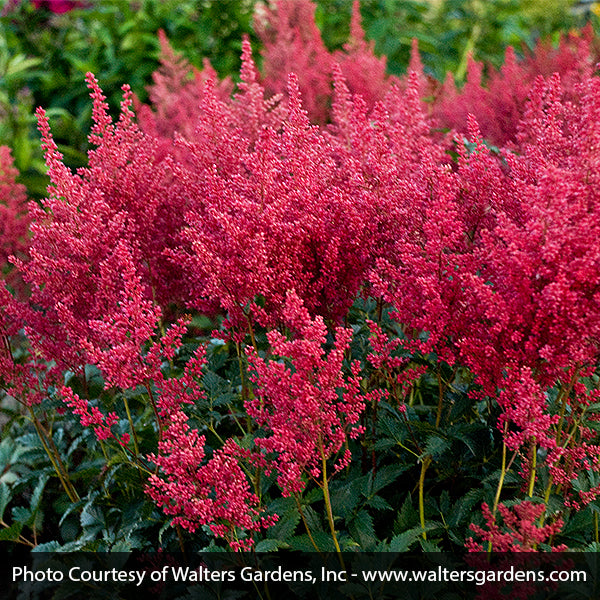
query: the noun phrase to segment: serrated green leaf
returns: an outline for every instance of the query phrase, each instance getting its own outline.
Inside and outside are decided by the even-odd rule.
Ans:
[[[365,510],[361,510],[349,524],[349,531],[353,539],[358,542],[362,550],[370,550],[376,545],[378,540],[376,535],[372,516]]]
[[[6,483],[0,481],[0,520],[3,519],[6,508],[11,499],[11,494],[10,489]]]
[[[408,530],[415,526],[419,521],[419,517],[418,512],[413,508],[411,497],[407,496],[395,520],[393,530],[398,533]]]
[[[379,510],[390,510],[393,508],[386,499],[380,496],[374,496],[366,500],[366,505],[374,509]]]
[[[445,439],[439,436],[435,435],[428,438],[425,447],[424,453],[428,454],[436,461],[440,460],[447,453],[450,448],[450,444],[447,439]]]
[[[31,510],[28,508],[20,506],[16,506],[18,507],[13,507],[12,512],[12,516],[14,521],[22,524],[23,525],[27,525],[30,521],[33,515]]]
[[[479,489],[473,489],[456,501],[452,510],[446,519],[448,525],[453,528],[461,525],[468,521],[470,521],[475,507],[481,504],[483,497],[483,491]]]
[[[403,532],[393,537],[390,542],[389,549],[392,552],[406,552],[422,535],[423,531],[421,527],[419,526]]]
[[[331,493],[331,500],[332,504],[335,508],[336,514],[345,519],[349,517],[356,508],[361,500],[361,495],[364,494],[364,490],[367,484],[367,476],[350,479],[341,483],[337,481],[335,486],[332,486]]]
[[[441,551],[438,545],[432,541],[421,538],[419,542],[421,549],[425,552],[433,553],[437,553]]]
[[[100,507],[93,505],[90,501],[84,508],[80,516],[80,523],[85,533],[86,539],[91,540],[106,527],[105,517]]]
[[[305,520],[311,532],[324,532],[323,527],[321,519],[318,513],[310,506],[303,506],[302,509]]]
[[[9,528],[0,529],[0,541],[16,541],[18,540],[24,525],[23,523],[19,522],[14,522]]]
[[[301,519],[301,516],[296,506],[292,506],[284,513],[279,515],[279,518],[275,524],[269,529],[269,534],[278,539],[284,541],[292,537]]]
[[[0,444],[0,465],[5,466],[11,464],[14,452],[15,452],[15,442],[10,438],[5,438]]]
[[[35,487],[31,498],[30,505],[30,510],[33,512],[37,511],[41,500],[43,491],[49,478],[49,474],[45,474],[40,477],[39,481]]]
[[[378,469],[374,477],[372,477],[371,484],[369,487],[369,495],[376,494],[384,488],[392,483],[403,473],[410,468],[410,465],[397,464],[395,465],[388,465]]]
[[[291,549],[309,553],[315,552],[315,548],[308,535],[305,534],[293,537],[288,541]],[[320,552],[331,552],[335,551],[335,547],[331,538],[331,536],[321,531],[312,532],[312,537]]]
[[[257,552],[270,552],[275,551],[282,547],[286,545],[281,542],[283,541],[276,539],[265,539],[257,543],[254,549]]]
[[[58,541],[54,540],[49,542],[37,545],[32,551],[33,552],[50,553],[54,552],[58,552],[62,550],[61,545]]]

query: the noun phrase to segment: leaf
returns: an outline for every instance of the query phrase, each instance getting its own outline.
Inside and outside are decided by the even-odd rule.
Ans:
[[[367,484],[367,476],[346,480],[342,484],[336,483],[336,487],[332,486],[331,493],[331,500],[332,504],[335,508],[337,514],[346,520],[353,512],[361,500],[361,494],[365,494],[364,490]]]
[[[372,516],[365,510],[361,510],[351,522],[349,525],[349,531],[355,541],[357,541],[360,545],[362,550],[368,550],[377,544],[377,539]]]
[[[304,517],[309,528],[312,533],[319,532],[323,532],[323,528],[320,516],[312,507],[308,506],[302,508]]]
[[[287,546],[281,540],[277,539],[266,539],[257,543],[254,549],[257,552],[270,552],[275,551],[282,547]]]
[[[388,465],[378,469],[375,475],[372,479],[371,485],[369,487],[370,494],[374,495],[381,490],[395,481],[403,473],[410,468],[410,465],[394,464],[396,465]]]
[[[0,465],[5,466],[11,464],[14,451],[15,451],[15,442],[10,438],[5,438],[0,444]]]
[[[436,461],[440,460],[447,453],[450,448],[450,443],[445,439],[436,435],[428,438],[425,447],[424,453],[428,454]]]
[[[7,484],[1,481],[0,482],[0,520],[3,519],[4,513],[8,504],[11,499],[11,493],[9,488]]]
[[[45,474],[40,478],[38,483],[35,487],[31,498],[30,505],[30,510],[35,513],[38,510],[42,495],[44,489],[49,478],[49,474]]]
[[[483,499],[483,491],[479,489],[472,489],[455,503],[454,507],[447,519],[447,522],[450,527],[454,528],[463,524],[467,521],[470,521],[472,516],[474,507],[479,504],[480,504]]]
[[[100,507],[93,505],[91,500],[84,508],[81,514],[80,519],[81,526],[83,527],[85,536],[88,540],[92,539],[106,527],[105,517]]]
[[[0,541],[17,541],[23,528],[23,523],[19,522],[14,522],[10,527],[0,530]]]
[[[307,534],[296,536],[290,539],[289,543],[291,549],[309,553],[315,552],[315,548]],[[320,551],[329,552],[336,551],[330,535],[321,531],[317,531],[312,533],[312,536]]]
[[[412,501],[410,495],[408,495],[405,500],[397,517],[393,528],[394,532],[401,532],[409,529],[415,526],[419,521],[419,515],[412,505]]]
[[[408,530],[393,537],[390,542],[389,551],[394,552],[406,552],[422,535],[423,531],[420,526]]]
[[[380,496],[373,496],[366,501],[366,505],[377,510],[390,510],[393,508],[386,499]]]
[[[296,506],[292,506],[284,513],[279,515],[278,521],[270,529],[270,535],[280,540],[285,541],[292,537],[301,519],[301,516]]]
[[[47,553],[58,552],[62,550],[61,544],[58,541],[54,540],[46,543],[38,544],[34,549],[33,547],[32,552],[38,552]]]
[[[12,516],[14,521],[19,523],[22,525],[27,525],[30,521],[33,515],[32,511],[30,509],[20,506],[12,508]]]

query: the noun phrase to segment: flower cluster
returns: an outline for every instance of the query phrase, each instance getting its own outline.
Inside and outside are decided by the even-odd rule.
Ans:
[[[352,363],[348,378],[343,375],[344,355],[348,348],[352,333],[349,329],[337,327],[333,346],[327,354],[324,347],[327,339],[327,330],[321,318],[312,319],[297,295],[290,293],[287,298],[283,317],[295,337],[289,340],[277,330],[269,331],[268,338],[274,355],[284,359],[264,361],[252,347],[248,349],[249,360],[256,386],[256,396],[246,402],[247,412],[269,435],[256,437],[255,443],[260,450],[277,457],[275,463],[280,487],[286,495],[299,492],[304,488],[303,473],[317,480],[327,476],[326,463],[341,452],[334,464],[334,471],[338,471],[348,465],[350,457],[349,449],[342,450],[348,439],[356,437],[363,431],[359,423],[365,400],[360,391],[359,364]]]
[[[10,149],[5,146],[0,146],[0,271],[8,285],[20,294],[24,293],[23,285],[18,273],[11,267],[9,259],[12,255],[23,259],[28,243],[28,234],[29,216],[27,206],[28,202],[24,185],[16,183],[18,172],[13,165]]]
[[[487,529],[472,524],[471,529],[482,541],[491,544],[491,549],[496,552],[528,552],[535,551],[538,546],[548,542],[561,528],[563,524],[561,520],[557,519],[552,523],[540,526],[539,519],[544,513],[546,507],[542,504],[536,504],[529,501],[525,501],[510,508],[502,504],[498,504],[498,512],[502,518],[503,525],[498,524],[496,516],[492,512],[486,503],[481,506]],[[485,551],[489,549],[469,538],[466,544],[469,551],[476,552]],[[556,551],[563,551],[567,548],[563,545],[552,548]]]
[[[244,537],[249,532],[272,526],[277,516],[261,517],[258,497],[250,489],[247,478],[239,462],[240,449],[231,438],[207,460],[205,452],[205,437],[189,425],[189,417],[184,411],[184,404],[193,404],[205,395],[200,382],[205,361],[205,348],[201,345],[186,365],[182,378],[165,380],[158,372],[155,377],[159,380],[157,404],[162,432],[162,438],[158,444],[158,454],[153,454],[148,458],[160,468],[160,476],[156,474],[150,476],[147,489],[149,496],[164,510],[165,514],[174,516],[173,522],[192,532],[202,525],[208,525],[214,536],[226,539],[233,550],[251,550],[252,538]],[[180,326],[171,332],[172,342],[176,344],[175,338],[181,336],[182,330]]]
[[[469,58],[466,84],[458,91],[453,76],[449,73],[445,82],[436,92],[433,113],[440,125],[462,133],[467,131],[469,114],[475,116],[486,140],[498,146],[516,143],[519,124],[529,96],[529,91],[537,76],[549,77],[556,72],[560,75],[566,90],[570,93],[576,92],[576,86],[590,76],[596,61],[592,45],[593,31],[590,25],[580,33],[572,32],[561,40],[557,49],[546,41],[539,42],[536,48],[519,61],[512,47],[507,48],[503,65],[499,71],[488,65],[486,70],[487,74],[485,83],[483,77],[484,65]]]

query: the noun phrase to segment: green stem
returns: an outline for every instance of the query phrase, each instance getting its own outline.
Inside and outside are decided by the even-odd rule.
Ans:
[[[145,380],[145,385],[149,398],[155,417],[158,429],[158,440],[160,444],[163,438],[164,429],[163,424],[160,417],[155,399],[151,389],[149,380]]]
[[[502,452],[502,456],[501,471],[499,480],[496,492],[492,509],[492,517],[496,514],[507,469],[506,463],[507,453],[507,448],[505,442],[503,441]],[[488,543],[488,553],[492,553],[492,547],[493,541],[491,538]],[[508,428],[508,424],[506,422],[503,433],[503,440],[507,433]]]
[[[443,389],[441,371],[441,364],[438,368],[437,376],[438,382],[438,403],[436,417],[435,425],[436,429],[439,428],[440,423],[442,414],[443,406]]]
[[[80,499],[78,494],[69,478],[68,473],[51,438],[47,436],[45,431],[34,412],[33,408],[29,406],[29,410],[35,429],[47,455],[52,464],[55,471],[61,483],[71,502],[75,503]]]
[[[320,549],[316,543],[312,535],[310,528],[303,512],[299,497],[297,493],[295,493],[294,496],[295,501],[304,526],[311,542],[313,546],[318,553],[322,553]]]
[[[132,432],[132,436],[134,447],[135,462],[140,478],[143,483],[143,475],[140,466],[138,458],[140,454],[139,450],[139,446],[137,434],[133,421],[127,399],[125,393],[123,396],[124,404],[130,428]]]
[[[531,465],[529,477],[528,496],[531,497],[533,496],[535,481],[536,477],[537,461],[537,450],[535,436],[532,440],[531,453]]]
[[[425,541],[427,538],[425,526],[426,524],[425,520],[424,501],[424,484],[425,476],[426,472],[432,461],[432,457],[428,455],[421,461],[421,471],[419,481],[419,509],[420,521],[422,529],[422,536]]]
[[[136,456],[140,455],[139,454],[139,446],[136,429],[135,429],[127,400],[126,395],[123,395],[123,399],[126,412],[129,424],[132,432],[132,436],[134,444],[134,451]]]
[[[334,545],[340,561],[341,566],[345,571],[345,566],[342,553],[339,544],[336,533],[328,485],[327,470],[327,464],[322,442],[320,442],[320,450],[322,461],[322,483],[321,488],[323,490],[327,516]]]

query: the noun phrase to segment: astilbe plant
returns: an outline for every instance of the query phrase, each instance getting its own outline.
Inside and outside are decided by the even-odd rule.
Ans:
[[[136,102],[136,116],[141,129],[159,139],[173,140],[175,132],[189,140],[193,137],[205,83],[211,81],[215,89],[215,93],[220,100],[229,101],[233,88],[233,83],[229,77],[219,80],[215,71],[206,59],[202,70],[191,67],[185,58],[175,53],[171,47],[164,31],[160,29],[159,36],[161,51],[159,69],[152,75],[153,83],[148,89],[149,97],[152,107]]]
[[[367,41],[361,25],[360,6],[358,0],[353,3],[349,40],[340,51],[329,52],[323,42],[315,21],[315,5],[308,0],[275,0],[256,7],[255,27],[263,45],[261,52],[261,74],[255,71],[252,76],[254,84],[260,84],[260,96],[264,95],[272,106],[287,96],[287,77],[294,72],[311,124],[325,125],[332,120],[333,70],[336,64],[341,71],[351,93],[361,95],[370,109],[383,98],[393,85],[405,87],[408,80],[386,74],[386,58],[375,55],[373,42]],[[173,140],[176,132],[190,141],[194,139],[197,122],[203,112],[201,106],[205,83],[210,80],[216,97],[235,111],[239,103],[231,102],[232,83],[229,77],[220,80],[207,61],[201,71],[190,66],[184,58],[175,54],[169,45],[164,32],[159,32],[161,47],[161,66],[153,75],[153,85],[149,87],[150,105],[136,104],[141,128],[146,132],[163,140]],[[434,85],[425,77],[415,41],[411,55],[410,69],[418,72],[422,95],[427,96]],[[245,43],[242,59],[249,66],[249,46]],[[242,90],[248,82],[248,72],[242,68]]]
[[[502,518],[502,524],[498,523],[498,519],[491,511],[488,505],[484,503],[482,507],[482,512],[486,522],[486,528],[471,524],[472,531],[484,542],[490,542],[492,551],[499,552],[534,552],[540,544],[547,543],[561,528],[563,523],[559,518],[553,524],[539,525],[539,519],[545,510],[545,506],[528,501],[524,501],[509,508],[501,503],[498,507],[498,512]],[[479,552],[490,549],[469,538],[466,545],[470,552]],[[566,550],[565,546],[558,546],[553,549],[560,552]]]
[[[305,107],[312,121],[318,123],[326,122],[328,114],[328,104],[331,92],[330,74],[332,59],[322,40],[314,18],[315,5],[311,2],[292,0],[278,0],[268,4],[261,10],[257,12],[255,23],[256,30],[263,43],[262,55],[263,59],[264,86],[268,96],[287,91],[282,86],[289,73],[295,73],[298,78],[298,84],[302,94]]]
[[[374,51],[374,42],[366,40],[365,34],[362,24],[359,0],[354,0],[352,10],[349,38],[343,49],[333,53],[333,60],[338,64],[347,86],[352,94],[359,94],[370,108],[377,102],[382,100],[393,84],[400,84],[398,78],[388,75],[386,71],[386,56],[377,57]],[[416,70],[420,66],[413,62],[408,69]],[[422,65],[418,73],[422,73]]]
[[[334,346],[326,353],[327,330],[322,318],[318,316],[312,319],[299,297],[292,292],[287,295],[283,317],[293,336],[289,339],[277,330],[268,331],[267,336],[273,355],[289,362],[290,366],[273,358],[269,361],[263,360],[251,346],[247,351],[253,380],[256,386],[255,397],[245,402],[247,412],[265,432],[255,437],[255,444],[277,471],[279,485],[285,497],[303,492],[307,477],[315,481],[323,491],[329,524],[336,551],[341,552],[336,535],[329,491],[329,480],[333,474],[348,466],[352,457],[347,443],[361,434],[364,428],[360,424],[360,418],[365,406],[365,400],[360,388],[360,364],[355,360],[344,373],[345,356],[352,336],[352,330],[341,327],[336,328]]]
[[[156,168],[152,168],[155,147],[132,122],[130,91],[126,91],[119,123],[113,124],[97,84],[90,75],[88,81],[93,92],[95,124],[89,139],[97,148],[90,152],[89,166],[74,175],[65,166],[50,133],[48,122],[43,111],[39,111],[40,125],[51,184],[48,197],[42,201],[43,207],[31,206],[32,237],[28,260],[18,263],[32,294],[30,302],[16,309],[21,312],[26,329],[36,347],[47,359],[56,361],[59,368],[77,371],[87,362],[93,364],[101,363],[115,385],[126,385],[127,377],[137,370],[136,357],[140,347],[152,334],[162,315],[158,303],[172,297],[174,270],[165,268],[162,253],[176,232],[177,216],[168,207],[169,200],[180,202],[165,161],[157,161]]]
[[[589,26],[580,33],[570,33],[561,39],[558,48],[554,48],[549,41],[540,41],[532,52],[527,52],[523,58],[518,59],[513,48],[507,48],[503,66],[498,70],[488,65],[484,76],[484,65],[470,58],[468,64],[466,82],[461,89],[457,90],[452,74],[448,74],[445,82],[435,93],[432,108],[433,114],[440,126],[462,133],[467,133],[469,115],[473,115],[477,121],[484,137],[489,143],[499,146],[516,143],[519,124],[527,101],[530,89],[538,76],[548,77],[555,73],[559,73],[563,81],[565,92],[569,95],[575,91],[576,86],[591,75],[595,61],[592,45],[593,30]]]
[[[416,57],[405,82],[389,81],[362,36],[356,4],[351,43],[335,64],[327,58],[334,89],[329,116],[311,114],[321,102],[300,93],[306,73],[272,77],[282,95],[270,96],[268,76],[263,86],[247,40],[243,42],[241,81],[232,98],[209,73],[188,80],[188,69],[163,43],[164,63],[153,88],[154,115],[148,112],[135,124],[132,95],[126,87],[119,118],[113,122],[98,83],[89,75],[94,120],[88,166],[73,174],[64,166],[43,111],[38,114],[50,179],[49,196],[31,208],[31,243],[16,265],[31,290],[31,298],[18,300],[1,288],[0,325],[7,343],[0,357],[2,388],[31,408],[47,395],[57,396],[85,428],[145,469],[149,459],[155,466],[145,491],[175,524],[193,533],[205,527],[235,550],[246,550],[275,519],[262,504],[260,473],[267,472],[287,502],[314,486],[322,492],[333,542],[340,550],[328,482],[348,467],[370,409],[371,429],[361,440],[365,451],[379,430],[377,404],[398,415],[397,429],[410,435],[421,473],[417,486],[422,537],[426,541],[426,489],[437,454],[434,443],[419,443],[420,431],[433,431],[444,444],[457,396],[470,403],[465,424],[498,428],[486,437],[499,445],[500,475],[495,497],[483,510],[488,525],[473,530],[495,550],[531,550],[556,536],[568,511],[591,503],[600,491],[593,475],[600,467],[596,409],[600,396],[595,379],[600,338],[597,167],[600,80],[586,71],[561,84],[559,76],[534,81],[509,148],[491,149],[475,118],[468,117],[463,134],[454,138],[455,161],[422,99],[425,82]],[[240,375],[226,379],[245,418],[245,429],[223,441],[209,426],[213,447],[194,412],[206,402],[204,345],[200,345],[179,372],[173,363],[186,333],[184,320],[164,330],[184,309],[224,319],[214,336],[236,351]],[[129,422],[120,423],[117,412],[69,385],[73,377],[85,380],[86,364],[99,368],[106,393],[124,402]],[[126,401],[129,393],[137,393],[153,418],[153,448],[142,450]],[[364,363],[354,360],[350,309],[357,298],[377,307],[364,321]],[[437,380],[437,405],[423,405],[422,418],[403,401],[413,388],[432,376]],[[318,43],[314,30],[303,37],[294,16],[300,5],[282,1],[276,9],[292,36],[285,44]],[[521,469],[523,502],[510,511],[500,502],[511,465]],[[14,361],[11,348],[23,329],[32,359]],[[376,87],[360,89],[363,65],[379,72]],[[22,194],[11,187],[9,214],[21,220]],[[509,57],[502,81],[513,81],[520,66]],[[548,513],[554,495],[562,497],[563,516]],[[492,420],[486,424],[477,400],[485,400]],[[59,475],[74,502],[78,499],[58,464]],[[24,234],[8,233],[2,238],[20,244]],[[229,405],[227,422],[240,425]],[[331,120],[328,126],[315,125],[311,118]],[[7,186],[14,186],[14,174],[8,166]],[[185,98],[177,109],[167,104]]]
[[[96,149],[90,151],[88,167],[74,174],[64,165],[51,134],[47,118],[41,108],[38,113],[50,183],[47,196],[40,205],[30,203],[31,239],[26,256],[15,263],[31,292],[27,299],[17,299],[4,292],[3,318],[8,352],[14,344],[24,345],[17,334],[21,329],[27,337],[27,358],[16,361],[8,353],[3,364],[4,388],[28,408],[65,488],[71,499],[77,499],[77,495],[49,442],[48,433],[31,408],[47,397],[59,397],[82,425],[93,427],[99,440],[116,439],[125,447],[131,434],[115,435],[116,414],[93,402],[87,393],[86,364],[100,368],[106,389],[126,389],[147,383],[151,374],[143,360],[143,349],[160,325],[162,312],[159,302],[173,294],[172,278],[178,271],[164,267],[163,247],[175,233],[174,220],[182,217],[165,206],[177,194],[166,160],[154,160],[156,146],[132,123],[131,93],[126,87],[120,119],[114,124],[96,80],[89,74],[88,83],[92,91],[94,125],[89,139]],[[66,372],[83,380],[83,390],[79,394],[64,385]]]
[[[269,435],[256,437],[255,443],[264,452],[275,455],[280,487],[287,495],[301,492],[306,484],[301,476],[306,475],[318,482],[327,478],[327,462],[334,458],[333,471],[338,471],[348,465],[351,456],[346,444],[348,438],[354,438],[361,433],[359,419],[364,406],[364,399],[360,392],[359,365],[354,362],[350,367],[348,376],[344,375],[344,356],[351,338],[351,330],[340,327],[336,328],[334,347],[326,353],[327,330],[321,317],[312,318],[297,295],[290,293],[287,298],[283,317],[292,332],[292,338],[288,339],[277,330],[270,330],[267,335],[273,355],[290,362],[291,367],[277,360],[264,361],[252,347],[248,348],[249,361],[256,387],[255,397],[246,401],[247,412]]]
[[[489,394],[496,388],[504,389],[497,401],[506,411],[504,418],[512,423],[519,422],[520,443],[528,456],[529,494],[533,493],[536,476],[535,448],[548,450],[547,464],[567,497],[570,486],[566,479],[576,480],[579,472],[597,468],[598,449],[594,442],[595,436],[585,425],[587,407],[596,401],[598,389],[586,389],[582,382],[589,370],[595,368],[599,339],[597,311],[599,250],[596,239],[598,201],[594,181],[597,169],[597,78],[590,78],[575,89],[579,95],[578,110],[574,111],[570,102],[564,99],[558,75],[546,81],[540,78],[532,90],[519,133],[524,154],[505,153],[509,186],[508,193],[519,200],[519,210],[501,212],[496,226],[486,231],[478,248],[480,271],[469,286],[473,305],[481,305],[487,318],[473,322],[474,329],[461,340],[461,352]],[[553,388],[558,395],[555,407],[550,400]],[[570,473],[568,477],[556,478],[565,467]],[[552,427],[544,433],[539,427],[542,423]],[[552,480],[544,493],[549,497]],[[516,438],[510,436],[506,439],[514,445]]]
[[[149,477],[147,490],[149,495],[167,515],[173,516],[172,525],[178,525],[191,532],[195,532],[199,526],[206,525],[216,537],[225,539],[233,550],[251,550],[253,543],[251,533],[270,526],[277,520],[276,516],[261,516],[262,509],[258,497],[250,488],[249,482],[240,462],[244,452],[231,437],[208,458],[205,451],[206,437],[189,424],[189,418],[184,409],[186,405],[193,405],[205,396],[201,383],[203,367],[206,363],[204,346],[200,346],[187,363],[181,377],[166,380],[161,374],[158,350],[179,344],[183,329],[181,324],[172,329],[160,346],[155,345],[149,354],[155,365],[155,381],[157,385],[157,406],[162,434],[158,444],[158,452],[148,457],[160,470]]]
[[[458,180],[447,160],[443,147],[431,134],[432,125],[419,98],[420,83],[418,73],[411,72],[406,90],[393,87],[384,100],[370,112],[360,97],[352,98],[339,75],[336,81],[336,96],[333,109],[335,119],[333,131],[343,167],[358,173],[363,182],[361,191],[371,226],[372,265],[368,275],[373,295],[392,305],[397,320],[407,328],[407,345],[425,352],[434,348],[442,354],[449,328],[457,326],[455,306],[463,288],[462,279],[470,270],[468,249],[469,241],[464,234],[466,226],[459,202]],[[429,333],[427,340],[418,334],[424,331]]]
[[[18,273],[11,265],[9,260],[12,255],[22,259],[28,245],[28,228],[29,224],[28,203],[25,187],[15,181],[19,171],[14,167],[12,156],[9,148],[5,146],[0,146],[0,270],[4,279],[13,290],[21,294],[25,292],[23,284]]]
[[[337,321],[345,315],[361,283],[369,258],[369,223],[364,220],[361,203],[356,200],[357,183],[341,175],[332,146],[319,129],[310,124],[301,104],[296,78],[290,76],[285,118],[279,128],[264,123],[264,104],[257,106],[256,83],[248,84],[236,101],[239,105],[234,113],[207,92],[195,142],[186,143],[194,169],[181,170],[181,176],[198,201],[186,215],[187,226],[182,233],[187,242],[176,254],[188,273],[190,307],[200,309],[207,299],[217,300],[235,327],[244,327],[248,319],[256,319],[264,325],[273,325],[279,320],[287,291],[293,288],[310,312]],[[246,111],[246,132],[236,125],[242,110]]]
[[[473,537],[467,538],[465,545],[470,553],[466,560],[470,567],[485,573],[487,581],[482,584],[477,598],[491,598],[495,600],[508,597],[526,600],[539,590],[540,581],[530,581],[529,577],[522,581],[514,581],[503,584],[502,577],[495,577],[495,571],[504,572],[518,568],[531,573],[539,573],[543,567],[548,565],[548,558],[543,559],[536,553],[543,549],[561,554],[568,550],[564,544],[553,545],[553,539],[560,531],[564,524],[560,516],[547,525],[540,521],[546,510],[546,505],[526,500],[512,505],[499,504],[495,512],[484,502],[482,506],[482,512],[485,522],[482,526],[471,524],[471,530],[480,541],[476,541]],[[550,560],[553,568],[572,569],[572,562],[559,556]],[[556,583],[547,583],[545,588],[549,591],[556,588]]]

